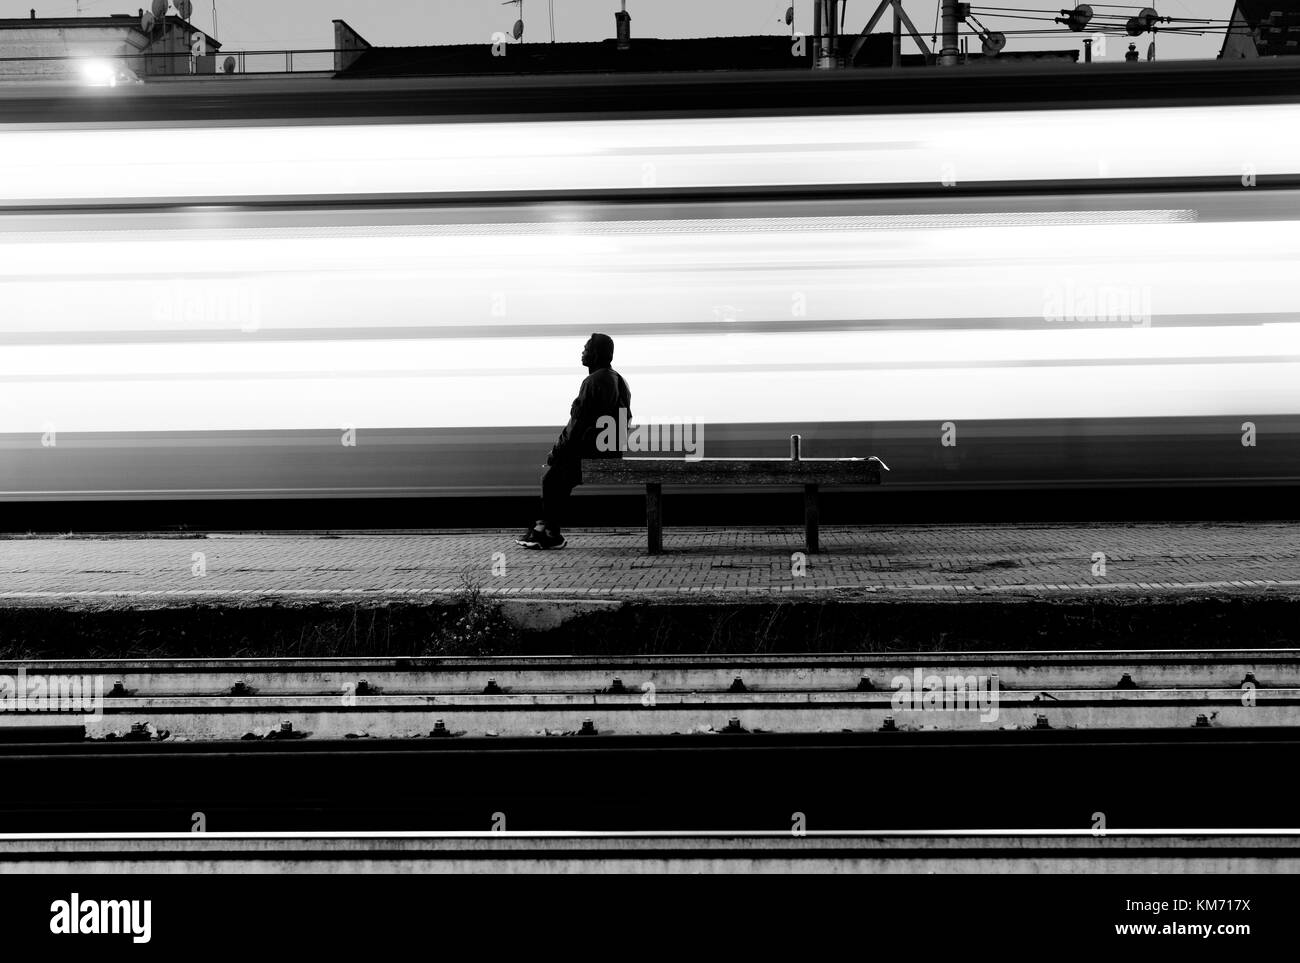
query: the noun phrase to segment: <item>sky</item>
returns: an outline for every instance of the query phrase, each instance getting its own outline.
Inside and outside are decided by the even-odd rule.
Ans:
[[[448,43],[489,42],[495,31],[509,31],[518,16],[518,3],[504,4],[493,0],[216,0],[217,36],[225,51],[328,48],[333,46],[332,19],[344,19],[373,45],[402,46]],[[788,34],[783,15],[791,0],[627,0],[634,37],[700,37],[725,35]],[[554,9],[555,39],[563,41],[591,41],[612,37],[619,0],[522,0],[526,41],[550,41],[550,9]],[[1079,37],[1050,22],[975,13],[989,29],[1008,32],[1008,49],[1080,48]],[[99,16],[137,11],[147,0],[0,0],[0,17],[26,17],[33,6],[41,16]],[[1156,41],[1159,59],[1215,58],[1223,41],[1221,32],[1195,37],[1163,32]],[[1169,0],[1156,8],[1163,16],[1225,20],[1231,16],[1232,0]],[[905,10],[922,33],[934,28],[937,6],[934,0],[905,0]],[[846,30],[860,31],[879,0],[847,0]],[[194,0],[193,24],[213,34],[213,0]],[[794,0],[796,29],[811,30],[813,0]],[[1121,59],[1130,38],[1108,37],[1103,60]],[[1024,8],[1055,17],[1061,8],[1042,0],[1020,1]],[[1010,30],[1046,27],[1061,34],[1057,37],[1017,37]],[[1094,3],[1097,13],[1136,13],[1140,6],[1109,9]],[[1137,40],[1144,57],[1150,34]],[[888,15],[877,29],[890,29]],[[973,37],[971,50],[979,48]]]

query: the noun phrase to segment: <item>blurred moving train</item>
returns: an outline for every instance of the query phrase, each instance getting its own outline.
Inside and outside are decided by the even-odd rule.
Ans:
[[[0,95],[0,501],[521,495],[534,491],[539,467],[583,375],[577,355],[591,331],[611,333],[641,421],[702,424],[705,456],[782,456],[796,431],[808,456],[878,455],[891,465],[890,487],[933,491],[1194,485],[1295,485],[1300,476],[1300,74],[1295,67],[1149,64],[1042,70],[818,73],[796,78],[736,74],[382,81],[254,80],[82,90],[23,87]]]

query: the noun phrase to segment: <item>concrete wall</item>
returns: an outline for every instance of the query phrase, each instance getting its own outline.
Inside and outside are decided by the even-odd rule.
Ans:
[[[334,68],[337,73],[349,68],[361,55],[364,51],[370,49],[371,45],[343,20],[335,19],[333,23],[334,27]]]
[[[17,28],[8,27],[0,28],[0,81],[63,81],[80,79],[78,65],[70,60],[38,59],[13,60],[7,58],[59,58],[74,57],[97,58],[139,55],[148,43],[148,38],[136,28],[129,26],[86,26],[72,27],[40,25]],[[130,56],[120,63],[135,76],[143,76],[144,57]]]

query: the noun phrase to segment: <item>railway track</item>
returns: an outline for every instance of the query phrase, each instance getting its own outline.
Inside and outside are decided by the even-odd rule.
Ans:
[[[390,693],[481,693],[491,679],[504,691],[555,692],[605,691],[618,678],[628,687],[652,680],[660,690],[729,689],[739,677],[748,688],[786,691],[858,689],[864,677],[876,688],[887,688],[891,677],[921,668],[928,674],[970,673],[998,674],[1003,689],[1103,689],[1119,687],[1127,673],[1138,687],[1234,687],[1242,685],[1248,673],[1260,687],[1300,687],[1300,649],[1204,649],[1196,650],[1140,650],[929,653],[854,653],[823,655],[714,655],[611,657],[536,656],[483,659],[417,657],[389,659],[149,659],[0,662],[0,674],[24,669],[29,677],[76,674],[102,677],[109,687],[118,682],[130,693],[157,695],[220,695],[239,682],[257,691],[291,694],[335,694],[366,681]]]
[[[561,656],[478,660],[456,658],[46,661],[0,664],[0,679],[10,680],[8,692],[44,693],[45,702],[31,696],[0,715],[0,738],[23,739],[23,730],[62,722],[81,726],[89,739],[231,740],[244,738],[471,737],[717,733],[1026,729],[1097,729],[1254,727],[1300,725],[1300,650],[1143,651],[846,654],[829,656],[577,658]],[[52,693],[80,692],[86,712],[50,713]]]
[[[1300,870],[1293,805],[1251,774],[1284,771],[1300,765],[1300,650],[842,654],[829,656],[295,660],[82,660],[2,663],[0,676],[13,692],[99,690],[93,713],[50,713],[11,703],[0,720],[0,868],[41,872],[422,871],[865,871],[1259,872]],[[965,678],[994,702],[954,708],[898,708],[898,692],[931,679]]]

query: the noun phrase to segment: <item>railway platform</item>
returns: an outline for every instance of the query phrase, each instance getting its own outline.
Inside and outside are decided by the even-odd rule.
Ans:
[[[667,530],[663,555],[648,556],[641,529],[573,530],[563,551],[530,551],[514,544],[514,531],[287,532],[0,538],[0,626],[6,658],[84,655],[385,655],[419,651],[435,635],[443,639],[437,655],[508,652],[807,651],[974,649],[1261,647],[1294,645],[1300,621],[1300,551],[1294,522],[1246,523],[902,525],[823,528],[821,553],[806,553],[800,527]],[[446,631],[448,618],[463,622],[461,635]]]

